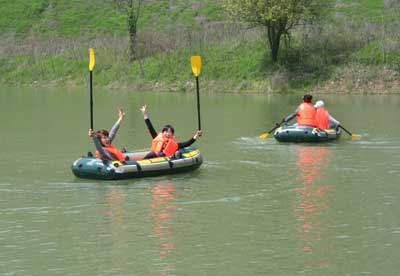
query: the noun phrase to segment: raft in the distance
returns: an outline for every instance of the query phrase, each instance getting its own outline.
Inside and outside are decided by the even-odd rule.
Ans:
[[[71,168],[75,176],[82,178],[108,180],[114,180],[145,177],[156,176],[185,172],[194,170],[200,167],[203,162],[201,152],[193,147],[189,147],[182,149],[172,158],[160,157],[143,160],[143,157],[150,151],[140,151],[128,153],[123,153],[130,158],[125,164],[118,161],[100,160],[94,157],[83,157],[75,161]]]
[[[274,132],[274,138],[280,142],[325,142],[337,140],[341,135],[341,128],[336,129],[332,129],[322,130],[317,128],[304,126],[299,126],[296,124],[291,125],[287,125],[280,127]]]

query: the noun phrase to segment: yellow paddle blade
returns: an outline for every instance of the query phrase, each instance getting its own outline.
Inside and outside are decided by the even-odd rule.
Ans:
[[[192,56],[191,58],[191,62],[192,70],[193,74],[197,77],[200,75],[201,67],[202,66],[201,61],[201,56]]]
[[[95,65],[95,56],[93,48],[89,48],[89,71],[93,71],[93,69]]]
[[[258,137],[261,139],[264,139],[268,137],[269,135],[269,133],[267,132],[262,134]]]
[[[352,139],[357,140],[357,139],[361,139],[361,135],[355,134],[353,134],[351,135]]]

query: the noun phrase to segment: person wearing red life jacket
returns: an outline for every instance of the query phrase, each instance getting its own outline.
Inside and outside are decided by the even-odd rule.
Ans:
[[[148,159],[158,157],[173,157],[174,155],[179,149],[187,147],[193,144],[202,134],[202,130],[197,130],[194,136],[190,139],[184,142],[177,142],[174,135],[174,128],[170,125],[165,125],[161,132],[157,133],[152,124],[149,118],[146,105],[143,105],[140,109],[144,117],[145,122],[152,138],[153,138],[150,151],[143,159]]]
[[[121,109],[119,109],[119,118],[110,131],[110,132],[104,129],[99,130],[95,132],[90,128],[88,134],[93,140],[94,144],[96,148],[96,157],[102,160],[117,160],[121,162],[125,162],[126,158],[122,152],[112,145],[112,142],[116,135],[119,129],[121,123],[125,115],[124,111]]]
[[[328,111],[325,107],[325,103],[321,100],[319,100],[315,103],[314,107],[316,108],[316,117],[317,127],[320,129],[335,129],[340,126],[340,122],[338,121],[330,115]]]
[[[297,123],[297,125],[302,126],[316,127],[317,124],[316,119],[316,108],[313,106],[312,101],[312,96],[308,94],[307,94],[303,96],[303,103],[301,103],[295,111],[283,119],[284,120],[281,121],[286,123],[296,117]]]

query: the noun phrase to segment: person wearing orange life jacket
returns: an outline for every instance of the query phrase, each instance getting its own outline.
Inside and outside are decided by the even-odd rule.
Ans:
[[[121,162],[125,161],[127,159],[122,152],[112,145],[112,142],[116,135],[122,121],[125,115],[124,111],[121,109],[119,109],[119,118],[110,131],[110,132],[104,129],[99,130],[95,132],[90,128],[88,134],[93,140],[94,144],[96,148],[96,157],[102,160],[117,160]]]
[[[143,105],[140,109],[144,117],[145,122],[150,133],[153,139],[150,151],[144,158],[145,159],[153,158],[162,156],[169,157],[173,156],[179,149],[192,145],[202,134],[201,130],[196,131],[195,135],[190,139],[184,142],[177,142],[174,135],[174,128],[170,125],[165,125],[160,133],[157,133],[152,124],[149,118],[147,111],[147,106]]]
[[[177,151],[179,147],[178,144],[175,139],[174,134],[174,130],[172,126],[170,125],[166,125],[162,130],[152,141],[151,150],[153,152],[158,156],[162,153],[164,153],[168,157],[172,155]]]
[[[317,127],[320,129],[335,129],[339,127],[340,124],[341,123],[331,116],[326,108],[324,103],[322,100],[318,100],[315,104],[314,106],[316,109],[316,115]]]
[[[293,119],[295,116],[297,121],[297,125],[301,126],[305,126],[316,127],[317,123],[315,118],[316,114],[316,108],[313,106],[312,101],[312,96],[308,94],[307,94],[303,96],[303,103],[301,103],[295,111],[283,119],[282,121],[286,123]]]

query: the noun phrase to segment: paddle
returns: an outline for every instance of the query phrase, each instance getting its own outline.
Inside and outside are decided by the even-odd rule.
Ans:
[[[197,98],[197,102],[198,120],[198,130],[201,130],[200,110],[200,105],[199,86],[199,77],[201,69],[202,64],[201,63],[201,56],[192,56],[191,59],[192,72],[196,78],[196,84]]]
[[[361,137],[361,135],[357,134],[353,134],[342,126],[343,125],[339,125],[340,128],[342,129],[353,138],[356,139],[360,139]]]
[[[93,48],[89,48],[89,63],[90,81],[90,127],[93,131],[93,84],[92,86],[93,80],[93,70],[95,63],[95,57]]]
[[[282,122],[276,124],[276,126],[269,131],[264,133],[259,136],[260,139],[264,139],[268,137],[271,133],[281,126],[284,122],[284,120],[280,121]]]

